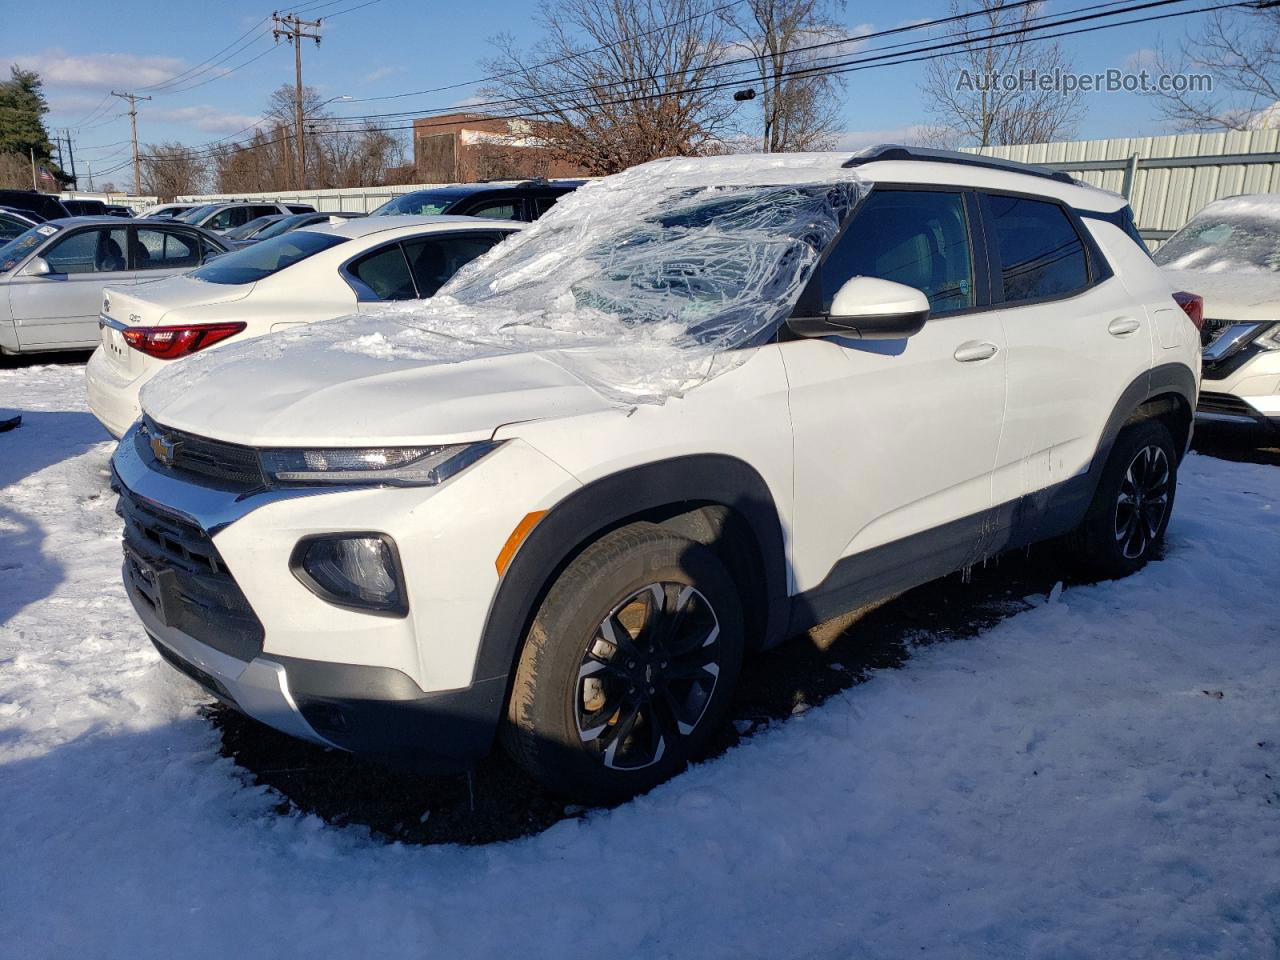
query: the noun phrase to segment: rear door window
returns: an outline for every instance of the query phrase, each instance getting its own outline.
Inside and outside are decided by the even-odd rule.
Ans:
[[[137,228],[134,232],[134,240],[131,251],[134,270],[172,270],[198,266],[201,260],[200,243],[195,235],[156,228]]]
[[[470,232],[461,234],[421,237],[405,241],[403,245],[405,255],[409,262],[419,297],[424,298],[431,297],[463,266],[482,255],[503,239],[508,233],[489,233]]]
[[[347,271],[366,289],[358,291],[360,300],[398,300],[415,299],[416,293],[413,278],[404,254],[399,243],[394,243],[374,251],[351,264]]]
[[[1054,203],[1021,197],[987,194],[983,197],[992,234],[991,241],[999,261],[999,280],[1003,286],[1003,301],[1009,303],[1066,297],[1084,290],[1090,283],[1088,259],[1084,245],[1072,222],[1063,208]]]

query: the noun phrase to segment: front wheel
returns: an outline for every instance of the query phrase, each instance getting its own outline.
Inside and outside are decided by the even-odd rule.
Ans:
[[[1141,568],[1160,548],[1171,515],[1176,487],[1178,460],[1172,437],[1167,427],[1158,420],[1146,420],[1127,426],[1118,435],[1102,473],[1097,491],[1081,526],[1070,536],[1068,543],[1077,565],[1083,574],[1103,579],[1123,577]]]
[[[638,523],[613,531],[583,551],[554,582],[528,633],[516,672],[504,733],[506,748],[526,770],[557,794],[587,802],[610,802],[641,793],[675,774],[704,747],[709,734],[722,722],[740,669],[744,643],[741,604],[734,581],[712,550],[654,524]]]

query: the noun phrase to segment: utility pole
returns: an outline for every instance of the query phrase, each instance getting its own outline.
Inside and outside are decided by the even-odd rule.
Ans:
[[[312,39],[319,46],[321,39],[319,32],[322,20],[309,21],[301,20],[295,13],[282,17],[277,12],[273,12],[273,38],[278,42],[282,35],[291,42],[295,51],[295,136],[297,153],[298,189],[306,189],[306,161],[303,120],[303,95],[301,50],[300,43],[301,39]],[[317,32],[307,32],[305,28],[309,28]]]
[[[76,172],[73,148],[69,129],[64,129],[65,139],[66,139],[68,159],[70,163],[73,186],[78,190],[78,179]]]
[[[111,91],[111,95],[128,100],[131,108],[129,114],[131,121],[134,177],[134,195],[141,195],[140,178],[140,168],[137,135],[137,118],[136,104],[138,100],[148,101],[153,99],[149,96],[141,96],[131,93],[122,93]]]

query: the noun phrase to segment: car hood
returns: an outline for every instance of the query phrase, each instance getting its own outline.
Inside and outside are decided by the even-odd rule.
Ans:
[[[533,352],[507,353],[445,363],[408,358],[387,358],[331,349],[326,341],[299,333],[283,333],[194,356],[172,365],[145,386],[141,396],[142,411],[164,426],[225,441],[260,447],[402,445],[460,442],[486,438],[504,424],[618,409],[560,366]]]
[[[176,309],[235,302],[245,298],[254,288],[254,284],[227,285],[198,280],[186,274],[138,283],[129,287],[109,287],[104,290],[103,312],[115,320],[131,325],[153,326],[160,324],[168,313]]]
[[[1204,317],[1208,319],[1234,321],[1264,321],[1280,319],[1280,274],[1258,271],[1226,272],[1164,269],[1164,273],[1174,289],[1199,294],[1204,300]]]

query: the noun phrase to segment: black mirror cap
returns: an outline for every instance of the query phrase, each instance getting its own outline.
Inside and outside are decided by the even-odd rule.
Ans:
[[[833,336],[854,339],[879,340],[908,338],[920,332],[929,318],[929,310],[902,313],[871,315],[856,317],[819,316],[815,317],[792,317],[787,322],[789,329],[799,337],[814,338]]]

